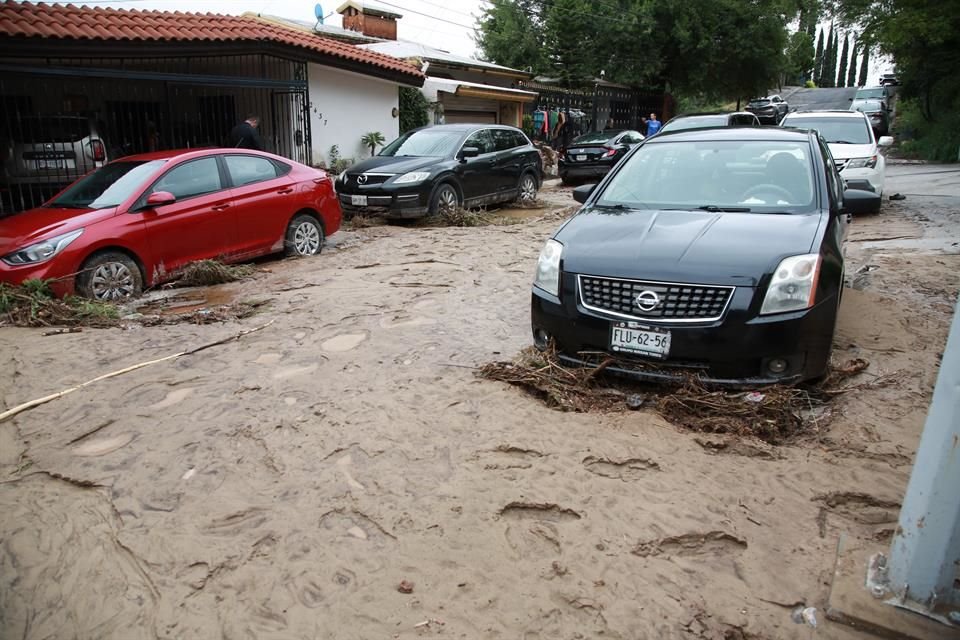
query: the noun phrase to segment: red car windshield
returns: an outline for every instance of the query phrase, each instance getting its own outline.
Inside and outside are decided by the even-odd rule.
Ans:
[[[88,175],[77,182],[45,206],[52,208],[85,209],[101,209],[117,206],[144,186],[144,181],[165,163],[161,159],[147,162],[121,161],[109,164]]]

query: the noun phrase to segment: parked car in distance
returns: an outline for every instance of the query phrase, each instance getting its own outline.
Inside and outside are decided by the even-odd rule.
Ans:
[[[761,98],[755,98],[749,101],[744,110],[757,116],[761,123],[765,123],[777,124],[789,111],[789,104],[778,95],[772,95]]]
[[[607,129],[588,133],[575,138],[558,158],[558,172],[563,184],[570,184],[582,180],[602,177],[635,146],[644,140],[644,136],[636,130]]]
[[[836,165],[847,185],[853,188],[872,191],[882,196],[885,182],[885,158],[880,151],[882,147],[893,145],[893,138],[889,136],[876,137],[870,119],[864,113],[857,111],[809,111],[790,113],[781,123],[781,127],[788,127],[817,130],[827,143]],[[872,212],[880,212],[880,200]]]
[[[888,135],[889,131],[890,119],[889,113],[880,100],[855,100],[850,110],[862,112],[867,115],[876,137],[880,137]]]
[[[878,87],[862,87],[858,88],[854,96],[851,100],[853,106],[866,101],[880,101],[884,109],[890,111],[890,92],[886,86],[880,86]]]
[[[0,219],[0,282],[19,284],[28,279],[53,280],[51,287],[57,295],[77,294],[99,300],[115,300],[140,294],[143,289],[173,278],[187,264],[207,258],[236,263],[279,251],[302,256],[320,253],[325,237],[338,231],[342,217],[329,177],[323,172],[268,153],[238,149],[166,151],[126,157],[110,163],[74,183],[40,207]]]
[[[661,133],[717,127],[750,126],[760,127],[760,121],[754,113],[743,111],[745,112],[719,113],[707,113],[685,114],[676,116],[667,122],[661,129]]]
[[[897,74],[893,72],[889,72],[881,75],[880,80],[880,84],[883,86],[899,86],[900,84]]]
[[[847,214],[873,206],[877,194],[845,189],[826,146],[816,132],[770,128],[729,128],[696,130],[652,137],[631,153],[598,185],[581,185],[573,194],[584,206],[547,241],[538,260],[532,292],[531,318],[534,344],[543,350],[553,343],[562,361],[575,366],[589,363],[587,353],[612,355],[616,360],[604,371],[641,379],[676,381],[691,373],[712,384],[790,383],[822,376],[827,370],[843,282],[844,262],[842,246],[849,220]]]
[[[426,127],[407,132],[383,148],[378,155],[352,166],[337,178],[336,187],[340,203],[346,214],[376,214],[391,218],[412,218],[434,215],[461,207],[472,207],[516,200],[531,201],[535,199],[543,177],[541,156],[523,132],[511,126],[475,124],[450,124]]]

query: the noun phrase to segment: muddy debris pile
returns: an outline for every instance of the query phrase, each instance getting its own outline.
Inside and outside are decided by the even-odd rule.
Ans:
[[[479,370],[480,377],[516,385],[556,410],[582,412],[611,412],[636,410],[641,399],[643,407],[651,408],[674,425],[696,432],[754,437],[771,444],[783,444],[817,434],[830,419],[829,399],[845,392],[889,383],[893,377],[881,377],[865,384],[844,385],[848,379],[865,371],[869,363],[860,358],[832,368],[829,374],[817,384],[792,386],[776,385],[749,390],[712,389],[701,383],[696,376],[689,376],[675,386],[645,385],[604,377],[604,370],[614,364],[619,368],[649,368],[655,365],[636,363],[598,354],[594,366],[578,368],[564,367],[553,348],[543,352],[528,346],[514,361],[489,363]]]
[[[28,280],[21,285],[15,286],[0,282],[0,326],[41,327],[57,326],[62,327],[107,327],[116,326],[119,322],[120,314],[116,306],[109,303],[100,302],[72,296],[61,299],[55,297],[48,281]]]

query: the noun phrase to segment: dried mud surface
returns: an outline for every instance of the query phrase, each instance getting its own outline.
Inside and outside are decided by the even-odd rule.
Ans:
[[[272,321],[265,329],[218,347],[106,380],[0,424],[0,638],[412,638],[438,634],[458,638],[810,638],[811,629],[792,623],[789,611],[799,603],[822,608],[828,592],[836,541],[842,530],[864,546],[884,546],[893,527],[929,402],[960,279],[960,258],[953,252],[870,245],[877,237],[923,234],[926,223],[904,201],[878,217],[856,219],[848,250],[848,280],[836,341],[836,360],[863,358],[871,362],[862,379],[906,371],[894,384],[843,395],[832,403],[833,419],[819,437],[789,446],[681,431],[648,409],[618,413],[561,413],[506,384],[478,379],[474,370],[486,362],[511,358],[529,343],[529,284],[536,255],[571,203],[568,189],[544,192],[545,211],[523,212],[516,224],[465,229],[380,226],[340,233],[318,259],[270,262],[255,279],[210,289],[217,299],[269,301],[252,318],[207,324],[126,325],[46,337],[34,329],[0,329],[0,403],[4,409],[130,365],[171,354]],[[859,635],[821,620],[818,637],[849,639]]]

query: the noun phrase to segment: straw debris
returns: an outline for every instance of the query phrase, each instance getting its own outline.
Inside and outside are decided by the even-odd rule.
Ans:
[[[245,264],[237,265],[228,265],[216,260],[202,260],[186,265],[174,284],[179,287],[198,286],[206,286],[233,282],[251,277],[257,271],[254,266]]]
[[[61,299],[54,297],[49,281],[27,280],[23,284],[15,286],[0,282],[0,326],[42,327],[61,326],[109,327],[118,324],[120,316],[118,308],[113,304],[72,296]]]

